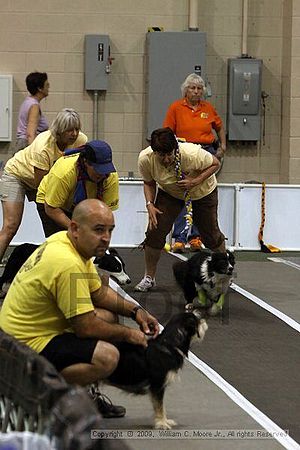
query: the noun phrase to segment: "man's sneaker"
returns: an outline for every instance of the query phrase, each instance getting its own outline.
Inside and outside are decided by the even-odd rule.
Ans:
[[[172,248],[172,251],[176,253],[184,253],[185,249],[185,244],[182,242],[178,241],[176,242],[175,242]]]
[[[150,290],[152,288],[156,286],[156,284],[155,279],[152,279],[152,277],[148,275],[147,275],[135,286],[134,290],[137,291],[142,292],[146,292]]]
[[[190,251],[197,251],[201,250],[202,246],[202,242],[199,237],[196,237],[192,239],[189,241],[190,248]]]
[[[122,417],[126,414],[126,410],[123,406],[117,405],[113,405],[110,399],[105,395],[100,392],[98,387],[96,384],[92,384],[89,389],[89,394],[96,405],[98,410],[101,414],[103,418],[118,418]]]

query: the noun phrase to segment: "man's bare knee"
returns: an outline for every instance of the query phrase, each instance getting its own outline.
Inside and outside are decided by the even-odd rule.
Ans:
[[[103,341],[98,341],[93,354],[92,361],[91,361],[99,370],[99,379],[103,379],[107,377],[114,371],[117,366],[119,359],[119,352],[117,348],[113,345],[107,342]]]

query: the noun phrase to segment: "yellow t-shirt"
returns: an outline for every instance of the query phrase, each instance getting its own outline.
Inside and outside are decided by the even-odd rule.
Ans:
[[[162,165],[150,146],[140,152],[138,160],[138,167],[144,181],[149,182],[156,181],[159,187],[173,197],[184,200],[184,191],[177,184],[177,180],[175,170],[175,163],[166,168]],[[181,158],[181,168],[184,173],[192,177],[196,177],[203,170],[211,166],[213,159],[212,155],[203,149],[200,145],[189,143],[179,143],[179,147]],[[202,182],[200,185],[196,186],[189,191],[191,196],[192,200],[198,200],[209,194],[217,187],[217,182],[214,174]]]
[[[34,180],[34,169],[35,167],[44,171],[49,171],[56,160],[58,160],[63,154],[58,147],[54,138],[49,129],[48,130],[39,134],[30,145],[16,153],[14,156],[7,161],[4,169],[7,173],[15,176],[28,186],[34,189],[36,188]],[[87,143],[87,136],[80,131],[78,137],[74,144],[67,148],[76,148]]]
[[[60,159],[56,162],[51,170],[42,180],[39,186],[36,199],[37,203],[45,203],[55,208],[61,208],[67,211],[72,211],[73,207],[73,201],[77,180],[77,174],[76,165],[79,154],[68,156]],[[119,203],[119,183],[118,174],[115,172],[109,175],[103,182],[103,201],[113,210],[118,209]],[[87,198],[97,198],[97,184],[86,179],[85,184],[87,194]]]
[[[94,310],[90,294],[101,287],[101,281],[91,259],[87,260],[80,256],[69,239],[66,232],[62,231],[51,236],[31,255],[18,272],[8,291],[0,313],[0,328],[36,351],[40,353],[52,338],[67,331],[72,332],[68,319],[77,315],[89,312]]]

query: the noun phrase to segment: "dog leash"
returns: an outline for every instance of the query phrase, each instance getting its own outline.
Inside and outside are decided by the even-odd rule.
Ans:
[[[258,239],[260,243],[261,249],[262,252],[267,253],[278,253],[282,251],[278,248],[270,244],[265,244],[263,240],[263,234],[265,222],[265,207],[266,187],[265,182],[262,182],[261,201],[261,222],[259,231],[258,235]]]
[[[186,223],[185,227],[182,232],[183,233],[191,228],[193,223],[193,215],[192,200],[190,195],[189,190],[185,190],[184,193],[184,198],[186,210],[187,212],[185,216]],[[186,177],[182,170],[181,165],[181,158],[179,149],[179,145],[175,151],[175,169],[176,177],[178,181],[182,180]]]

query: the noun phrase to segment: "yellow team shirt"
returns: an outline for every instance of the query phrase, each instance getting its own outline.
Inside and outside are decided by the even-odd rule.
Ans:
[[[4,170],[9,174],[14,176],[31,188],[36,189],[34,178],[34,169],[35,167],[44,171],[49,171],[56,160],[63,156],[63,152],[58,147],[56,141],[50,131],[49,129],[47,131],[40,133],[29,146],[19,151],[11,158],[7,161]],[[80,131],[78,137],[74,144],[67,148],[76,148],[87,143],[87,136]]]
[[[72,211],[74,195],[77,182],[77,174],[76,165],[79,155],[80,154],[76,154],[59,159],[51,170],[42,180],[39,186],[36,199],[37,203],[45,203],[55,208],[61,208],[66,211]],[[118,174],[115,172],[109,175],[103,182],[103,200],[113,211],[119,208],[119,183]],[[97,183],[87,180],[85,182],[87,198],[97,198]]]
[[[65,332],[73,332],[68,319],[77,315],[93,311],[94,307],[90,295],[101,287],[101,281],[91,259],[87,260],[79,255],[67,235],[67,231],[62,231],[51,236],[39,247],[35,251],[22,266],[11,284],[0,312],[0,327],[6,332],[38,352],[42,351],[52,338]]]
[[[140,152],[138,160],[138,167],[144,181],[149,182],[154,181],[158,184],[159,188],[176,198],[184,200],[184,190],[177,185],[177,181],[175,169],[175,163],[166,168],[162,165],[150,146]],[[189,143],[179,143],[179,149],[181,157],[181,168],[184,173],[193,177],[198,176],[200,172],[212,165],[213,159],[212,155],[203,149],[200,145]],[[215,175],[211,175],[199,185],[189,190],[192,200],[198,200],[210,194],[217,187],[217,181]]]

